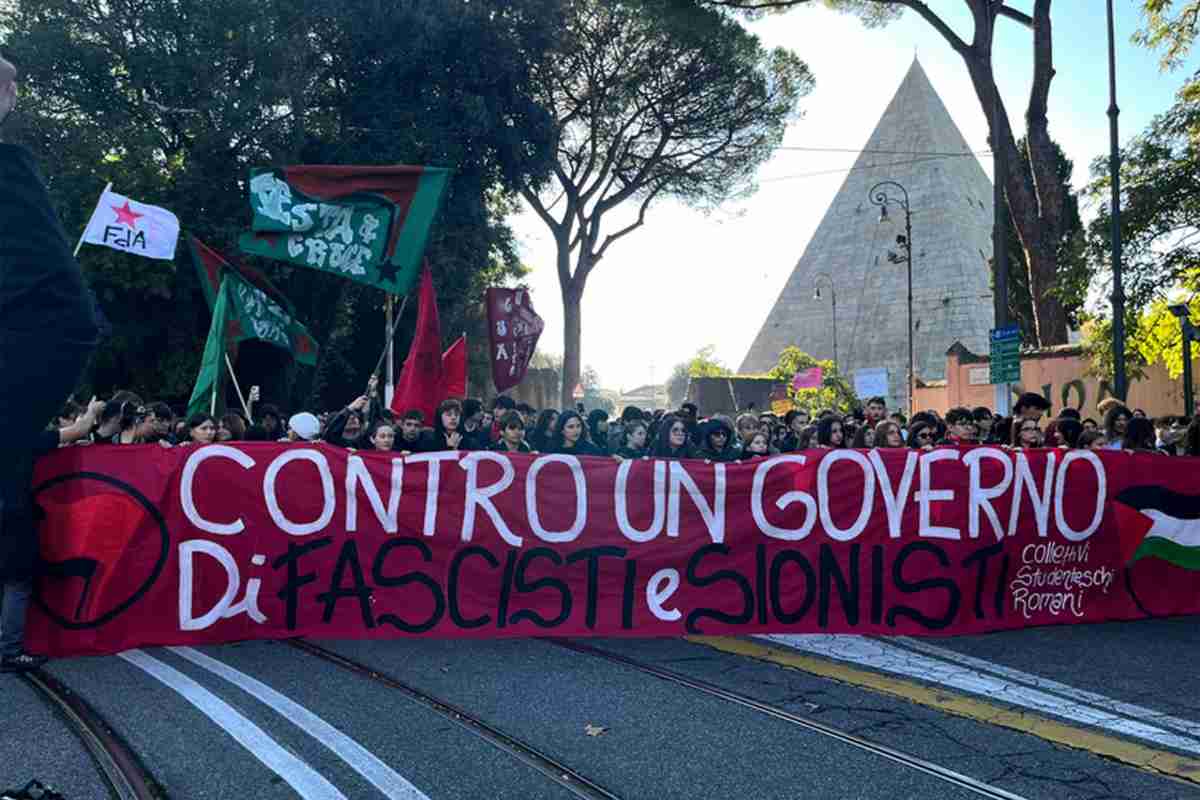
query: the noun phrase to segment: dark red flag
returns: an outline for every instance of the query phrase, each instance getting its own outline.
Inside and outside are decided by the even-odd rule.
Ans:
[[[467,392],[467,343],[465,334],[458,339],[442,354],[443,386],[443,397],[465,397]]]
[[[489,288],[486,293],[489,325],[490,351],[493,379],[498,391],[502,392],[520,383],[524,378],[545,324],[532,308],[531,300],[527,289]]]
[[[428,425],[433,423],[437,407],[445,396],[443,392],[444,385],[440,325],[436,302],[436,296],[430,271],[427,267],[422,274],[415,337],[396,384],[391,409],[397,416],[411,409],[422,410]]]

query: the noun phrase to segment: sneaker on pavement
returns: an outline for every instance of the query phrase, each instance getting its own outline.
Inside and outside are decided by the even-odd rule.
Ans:
[[[15,656],[6,656],[0,659],[0,672],[25,672],[37,669],[44,665],[48,661],[47,657],[23,652]]]

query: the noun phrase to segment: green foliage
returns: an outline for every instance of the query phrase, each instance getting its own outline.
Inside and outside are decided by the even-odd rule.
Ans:
[[[109,0],[103,4],[66,0],[20,0],[0,16],[1,43],[22,69],[22,99],[11,137],[28,145],[49,169],[51,193],[69,231],[80,231],[105,181],[124,194],[174,210],[188,231],[232,256],[234,238],[249,216],[244,184],[249,167],[303,163],[376,164],[405,163],[447,166],[455,172],[427,251],[438,289],[441,318],[448,342],[482,316],[481,289],[522,274],[508,217],[514,209],[516,186],[542,181],[550,168],[553,128],[532,94],[531,64],[558,38],[558,0],[487,0],[478,3],[353,0],[338,4],[301,0],[284,4],[237,0]],[[87,380],[95,389],[133,388],[147,396],[179,401],[189,395],[210,317],[183,247],[174,267],[92,247],[81,251],[81,263],[116,331],[90,365]],[[262,266],[295,303],[300,318],[324,347],[317,370],[281,368],[279,354],[269,348],[243,347],[237,368],[243,384],[264,383],[264,399],[285,404],[340,404],[361,392],[383,346],[383,294],[318,272],[263,261]],[[397,357],[402,362],[417,309],[413,302],[398,329]]]
[[[1145,27],[1135,33],[1134,41],[1146,47],[1162,51],[1162,68],[1172,69],[1181,65],[1191,49],[1200,30],[1200,0],[1186,0],[1178,3],[1174,0],[1142,0],[1142,4]]]
[[[715,345],[707,345],[699,350],[687,364],[688,377],[727,377],[734,373],[722,362],[714,357]]]
[[[1126,368],[1131,379],[1144,379],[1146,366],[1162,363],[1173,380],[1181,375],[1183,366],[1182,327],[1180,319],[1170,311],[1169,306],[1179,304],[1188,305],[1192,325],[1200,324],[1200,269],[1187,276],[1183,284],[1185,295],[1181,298],[1158,297],[1142,311],[1132,310],[1127,315]],[[1089,362],[1089,373],[1099,377],[1107,377],[1113,374],[1112,336],[1111,319],[1105,318],[1090,323],[1085,330],[1084,350]],[[1193,341],[1193,357],[1200,356],[1200,343]]]
[[[1177,103],[1123,149],[1121,163],[1121,222],[1123,283],[1126,295],[1127,361],[1138,367],[1159,359],[1165,351],[1160,347],[1161,318],[1168,296],[1180,287],[1192,295],[1200,285],[1200,98],[1181,93]],[[1110,188],[1107,159],[1097,159],[1092,166],[1093,181],[1086,191],[1101,207],[1086,236],[1094,260],[1104,266],[1107,282],[1111,283]],[[1093,367],[1097,372],[1111,367],[1111,328],[1107,320],[1093,326]]]
[[[861,404],[850,382],[840,374],[832,360],[818,360],[793,345],[782,350],[777,365],[766,374],[769,378],[788,384],[788,395],[796,409],[806,410],[811,416],[824,409],[832,409],[840,413],[846,413]],[[820,366],[822,370],[822,387],[815,389],[795,389],[791,387],[792,379],[798,371]]]

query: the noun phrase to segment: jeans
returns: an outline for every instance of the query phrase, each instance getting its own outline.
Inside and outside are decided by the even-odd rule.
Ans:
[[[15,657],[23,652],[23,645],[26,616],[32,593],[32,580],[6,581],[0,589],[0,657]]]

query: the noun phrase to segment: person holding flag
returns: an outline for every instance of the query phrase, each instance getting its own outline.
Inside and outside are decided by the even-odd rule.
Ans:
[[[39,667],[46,659],[24,652],[23,632],[38,552],[34,507],[30,492],[35,450],[58,445],[59,432],[45,433],[44,428],[60,408],[81,375],[85,362],[97,343],[99,328],[94,307],[46,188],[27,150],[3,141],[3,126],[17,102],[17,73],[12,64],[0,56],[0,208],[0,415],[7,431],[0,441],[0,671],[23,671]]]

